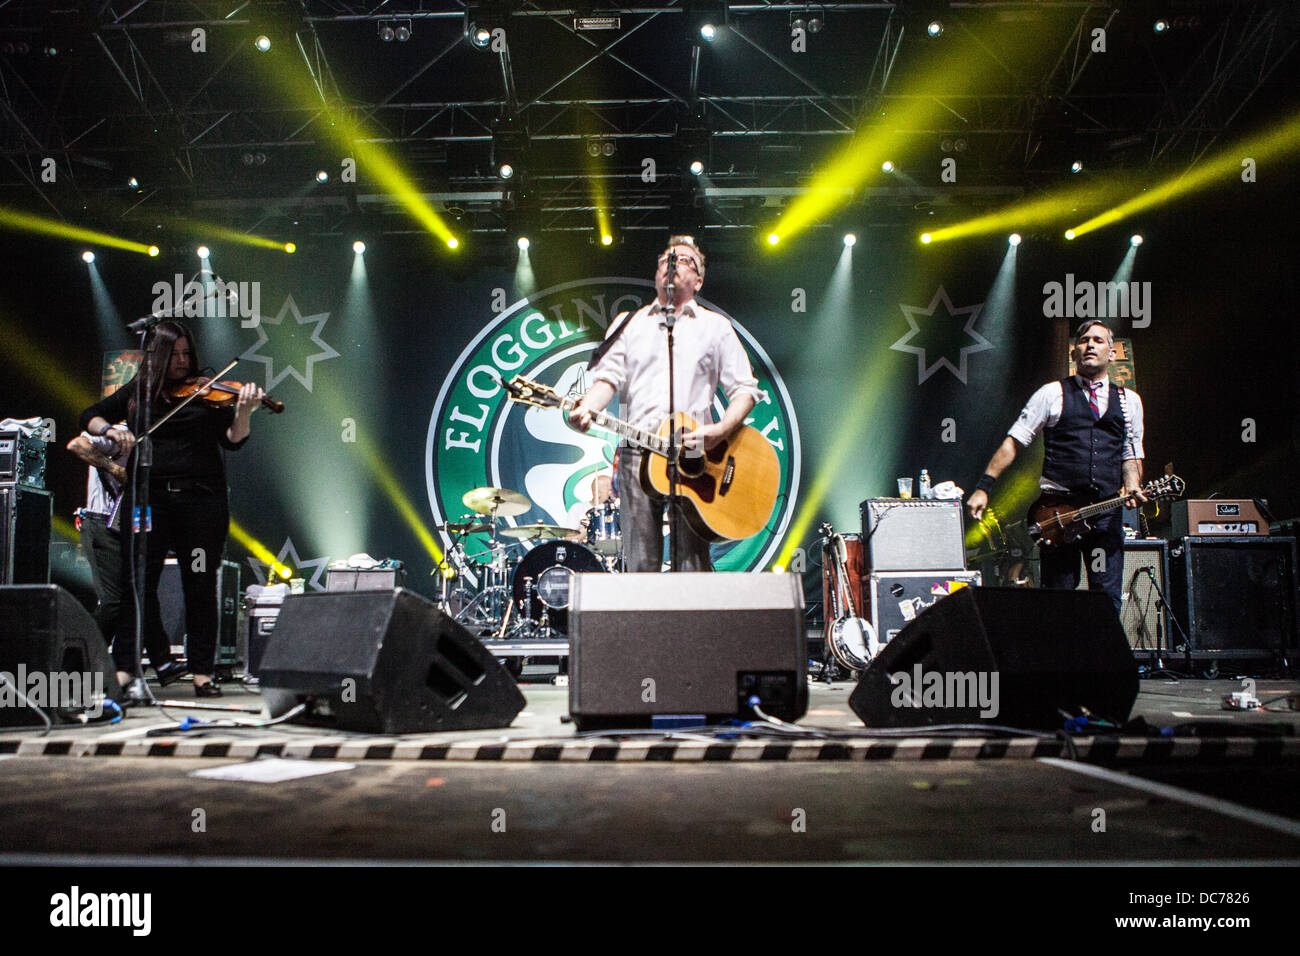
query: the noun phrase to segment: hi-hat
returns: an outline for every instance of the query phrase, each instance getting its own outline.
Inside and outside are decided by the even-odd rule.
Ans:
[[[457,523],[449,522],[439,526],[438,529],[448,534],[463,534],[482,533],[491,531],[492,526],[488,523],[476,522],[463,522]]]
[[[581,539],[581,533],[576,529],[560,526],[537,523],[505,528],[499,530],[499,536],[525,541],[538,540],[565,539],[577,541]]]
[[[481,514],[493,514],[498,517],[508,517],[520,515],[531,509],[532,503],[527,497],[517,492],[501,488],[487,487],[480,487],[467,492],[462,499],[464,505],[472,511]]]

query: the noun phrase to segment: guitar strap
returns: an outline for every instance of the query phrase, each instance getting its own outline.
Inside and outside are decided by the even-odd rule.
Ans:
[[[614,330],[594,351],[587,367],[589,372],[600,361],[622,334],[634,315],[634,312],[630,311],[621,314],[618,318],[621,320]]]
[[[1118,386],[1114,386],[1117,393],[1125,428],[1125,445],[1130,445],[1132,441],[1132,429],[1127,400],[1126,391],[1123,387]]]

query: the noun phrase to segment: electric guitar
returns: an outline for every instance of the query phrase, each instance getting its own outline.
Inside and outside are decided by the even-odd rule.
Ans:
[[[780,479],[780,465],[775,451],[760,431],[744,425],[711,449],[683,449],[680,436],[700,426],[689,416],[680,412],[675,415],[677,430],[678,498],[686,504],[681,511],[694,533],[708,541],[739,540],[755,535],[766,526],[775,505]],[[668,461],[671,420],[666,418],[655,433],[640,429],[603,411],[592,413],[592,424],[621,436],[628,443],[652,453],[641,457],[640,483],[648,495],[664,499],[669,493]],[[541,408],[556,408],[566,414],[578,404],[577,399],[562,396],[549,387],[515,375],[505,386],[512,400]]]
[[[1028,534],[1040,547],[1050,548],[1072,543],[1093,527],[1087,521],[1106,512],[1120,508],[1127,499],[1125,495],[1077,508],[1071,497],[1063,494],[1046,493],[1031,507],[1026,521]],[[1177,475],[1169,475],[1147,483],[1141,490],[1148,500],[1156,500],[1181,497],[1185,489],[1185,482]]]

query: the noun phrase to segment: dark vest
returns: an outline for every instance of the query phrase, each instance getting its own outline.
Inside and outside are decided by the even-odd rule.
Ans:
[[[1059,423],[1045,430],[1045,454],[1043,477],[1074,492],[1097,500],[1114,495],[1122,486],[1122,456],[1126,434],[1126,428],[1118,387],[1110,382],[1107,410],[1100,420],[1095,420],[1085,390],[1073,376],[1062,380],[1063,408]]]

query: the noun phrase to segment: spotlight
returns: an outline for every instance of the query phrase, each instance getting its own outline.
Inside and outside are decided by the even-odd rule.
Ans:
[[[352,244],[352,248],[355,254],[360,255],[366,251],[366,246],[364,242],[359,239]]]
[[[378,35],[382,42],[392,42],[397,34],[390,23],[381,21],[378,28]]]
[[[594,139],[590,139],[587,144],[587,151],[590,157],[597,157],[601,154],[602,148],[600,142]]]
[[[1064,235],[1067,240],[1073,240],[1076,235],[1075,230],[1071,229],[1066,231]]]
[[[716,35],[716,27],[712,24],[706,23],[700,26],[700,36],[707,42],[712,42]]]
[[[128,179],[128,186],[131,188],[138,188],[140,184],[138,179],[133,176]]]
[[[1076,160],[1072,163],[1070,168],[1072,173],[1078,173],[1082,171],[1084,167],[1081,161]]]
[[[396,38],[398,42],[407,42],[412,36],[411,21],[405,21],[398,24],[396,31]]]
[[[780,235],[774,232],[767,235],[767,240],[768,244],[774,246],[778,244],[780,240]]]
[[[210,255],[210,249],[205,245],[200,245],[196,251],[198,256],[202,259],[207,259]]]
[[[943,35],[944,31],[944,27],[941,21],[935,20],[929,23],[926,29],[929,36],[933,38],[937,38]]]
[[[797,30],[806,31],[807,27],[807,22],[801,17],[797,17],[791,20],[791,27],[792,31]]]
[[[886,173],[890,173],[894,172],[896,167],[893,162],[888,160],[883,163],[881,167],[882,171]]]
[[[94,262],[96,257],[93,251],[87,250],[82,253],[82,258],[85,263],[89,264]]]
[[[151,257],[156,257],[160,254],[160,250],[158,246],[153,245],[148,248],[148,255]]]
[[[271,47],[271,41],[267,35],[260,35],[256,38],[255,45],[258,50],[262,52],[267,52]]]
[[[278,572],[280,577],[287,580],[291,578],[292,574],[292,570],[286,566],[281,566]]]
[[[491,33],[486,27],[478,26],[471,26],[470,37],[472,44],[480,49],[488,47],[491,41]]]
[[[605,140],[601,145],[601,152],[607,157],[613,156],[616,150],[616,143],[612,140]]]
[[[932,238],[931,234],[927,232],[921,235],[920,240],[922,244],[929,244],[932,242]]]
[[[284,245],[284,251],[288,254],[292,254],[296,252],[296,244],[292,242],[286,242]]]
[[[529,249],[531,244],[529,238],[526,236],[520,236],[517,240],[517,246],[521,251],[525,251]]]
[[[822,20],[814,16],[809,19],[807,29],[810,34],[817,34],[822,28],[823,24]]]
[[[512,165],[508,163],[503,163],[499,168],[499,174],[501,179],[509,179],[513,176],[515,171]]]
[[[1022,238],[1020,234],[1016,233],[1012,233],[1008,239],[1009,246],[1015,247],[1021,244]]]
[[[329,178],[328,172],[322,169],[317,171],[315,175],[315,178],[318,183],[326,183]]]
[[[1141,245],[1144,241],[1143,237],[1139,234],[1134,234],[1130,239],[1131,246],[1136,247]]]
[[[1153,25],[1153,29],[1156,34],[1161,34],[1167,32],[1169,29],[1170,25],[1168,21],[1164,19],[1157,19]]]
[[[846,247],[851,247],[855,245],[857,240],[855,234],[851,233],[847,233],[843,238],[843,242]]]
[[[689,169],[692,174],[698,176],[702,174],[704,170],[704,166],[702,162],[698,160],[690,162]]]
[[[458,248],[459,242],[457,238],[453,236],[447,239],[447,244],[449,248],[454,249]]]
[[[610,246],[613,242],[613,238],[611,234],[607,233],[603,233],[601,236],[601,241],[602,245],[606,246]]]

